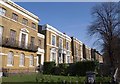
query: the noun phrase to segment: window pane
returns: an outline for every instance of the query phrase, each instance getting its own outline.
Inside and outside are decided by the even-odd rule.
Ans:
[[[70,56],[67,56],[67,63],[70,63]]]
[[[56,53],[52,52],[52,61],[56,61]]]
[[[16,38],[16,31],[12,30],[10,30],[10,44],[13,45],[15,44]]]
[[[12,19],[13,19],[17,21],[18,21],[18,15],[14,13],[13,12]]]
[[[59,47],[62,48],[63,46],[62,47],[63,41],[60,37],[59,42]]]
[[[52,45],[56,46],[55,45],[55,37],[56,36],[52,35]]]
[[[35,37],[32,37],[31,35],[31,45],[35,44],[34,43]]]
[[[13,52],[9,52],[8,55],[7,65],[8,64],[13,65]]]
[[[22,23],[26,25],[28,25],[28,20],[24,18],[23,19]]]
[[[69,44],[70,43],[66,42],[66,49],[69,50]]]
[[[34,23],[32,23],[32,28],[36,29],[36,24]]]
[[[6,13],[6,9],[5,9],[1,7],[0,8],[0,15],[4,15],[5,17]]]
[[[2,44],[2,40],[3,28],[4,27],[0,26],[0,46]]]
[[[25,48],[26,36],[27,35],[22,33],[21,43],[21,47]]]
[[[25,55],[23,54],[21,54],[20,57],[20,65],[24,66],[25,59]]]
[[[39,38],[38,43],[38,45],[41,49],[41,40]]]
[[[31,54],[29,61],[30,59],[30,66],[33,66],[34,60],[33,54],[32,56]]]

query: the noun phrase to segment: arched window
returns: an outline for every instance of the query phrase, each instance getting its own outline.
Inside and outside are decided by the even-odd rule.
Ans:
[[[24,66],[25,64],[25,57],[24,53],[21,53],[20,56],[20,66]]]
[[[11,66],[12,64],[13,66],[13,58],[14,54],[11,50],[8,54],[7,64]]]
[[[32,55],[30,55],[29,63],[30,61],[29,65],[30,63],[30,66],[33,66],[34,62],[34,56]]]

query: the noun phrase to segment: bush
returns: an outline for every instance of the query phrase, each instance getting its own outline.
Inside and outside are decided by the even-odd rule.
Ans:
[[[87,71],[95,71],[96,65],[94,61],[81,61],[83,62],[78,62],[71,64],[70,65],[68,68],[68,74],[75,76],[76,75],[81,76],[85,76]]]
[[[75,67],[75,63],[71,63],[71,65],[70,63],[67,69],[67,74],[71,75],[72,76],[76,75],[75,72],[76,71]]]
[[[59,67],[57,66],[56,66],[52,69],[53,73],[51,74],[56,75],[61,75],[61,71]]]
[[[79,76],[85,76],[87,71],[95,71],[97,65],[95,61],[84,61],[80,62],[72,63],[68,65],[69,64],[63,64],[65,63],[61,64],[58,64],[58,66],[55,66],[55,62],[44,62],[44,74],[48,74],[59,75],[64,75]]]
[[[75,65],[76,72],[75,70],[76,74],[76,75],[83,76],[85,76],[87,71],[95,71],[96,66],[94,61],[85,61],[81,62],[77,62]]]
[[[43,71],[44,69],[43,73],[46,74],[53,74],[53,69],[55,66],[56,65],[55,62],[44,62]]]
[[[61,72],[59,73],[62,75],[67,75],[67,72],[68,64],[62,63],[64,64],[60,64],[58,65],[59,67]]]

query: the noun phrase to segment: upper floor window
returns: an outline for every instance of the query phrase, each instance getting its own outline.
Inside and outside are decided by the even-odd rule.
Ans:
[[[69,46],[70,48],[69,43],[69,42],[66,42],[66,49],[69,50]]]
[[[11,46],[13,43],[13,46],[16,40],[16,31],[15,31],[11,29],[10,32],[10,40]]]
[[[6,14],[6,9],[5,9],[1,7],[0,8],[0,15],[1,15],[5,16]]]
[[[41,40],[39,38],[38,43],[38,45],[41,49]]]
[[[3,30],[3,26],[0,26],[0,46],[2,44],[2,40]]]
[[[34,23],[32,23],[32,28],[36,29],[36,24]]]
[[[61,37],[59,40],[59,47],[62,48],[63,48],[63,39]]]
[[[8,54],[7,64],[9,65],[13,65],[13,57],[14,55],[12,51],[11,50]]]
[[[18,15],[14,13],[12,15],[12,19],[18,21]]]
[[[23,24],[28,25],[28,20],[24,18],[23,18],[22,22]]]
[[[25,64],[25,56],[22,52],[20,56],[20,66],[24,66]]]
[[[21,47],[24,48],[25,48],[26,38],[26,34],[23,34],[22,32],[21,41]]]
[[[31,36],[31,46],[33,47],[35,39],[36,38]]]
[[[55,47],[56,43],[56,39],[55,35],[52,35],[52,45],[54,45]]]
[[[34,62],[34,56],[32,55],[30,55],[29,64],[31,66],[33,66]]]

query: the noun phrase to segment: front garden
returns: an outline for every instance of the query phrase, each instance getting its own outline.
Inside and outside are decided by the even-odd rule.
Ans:
[[[81,62],[78,62],[70,64],[59,64],[56,66],[57,65],[53,62],[44,62],[44,68],[41,70],[44,70],[37,73],[26,74],[20,73],[16,75],[11,76],[10,74],[8,77],[2,77],[2,80],[3,84],[6,83],[21,83],[19,82],[26,83],[31,83],[29,84],[34,83],[32,84],[38,83],[43,84],[41,83],[54,84],[52,83],[60,84],[58,83],[63,84],[85,84],[86,80],[86,73],[87,71],[91,71],[96,73],[96,77],[95,80],[96,84],[109,84],[110,80],[110,77],[103,77],[99,72],[99,63],[95,61],[85,61]]]
[[[7,77],[3,77],[2,80],[3,84],[10,83],[10,84],[13,83],[22,83],[20,82],[25,83],[27,83],[25,84],[30,83],[31,84],[31,83],[35,84],[36,83],[41,83],[39,84],[43,83],[52,84],[53,82],[57,84],[59,83],[62,84],[66,83],[69,84],[84,84],[86,79],[86,77],[84,76],[63,76],[49,75],[45,75],[38,73],[33,73],[35,74],[30,74],[24,75],[26,74],[18,75],[20,74],[16,75]],[[101,81],[101,84],[104,84],[102,83],[107,84],[110,80],[110,78],[108,77],[96,77],[96,80],[97,84],[99,84]]]

